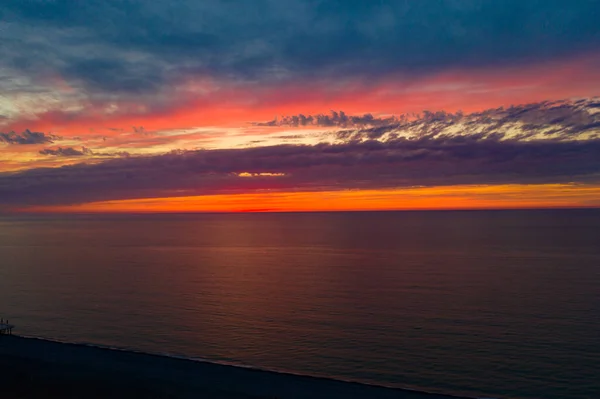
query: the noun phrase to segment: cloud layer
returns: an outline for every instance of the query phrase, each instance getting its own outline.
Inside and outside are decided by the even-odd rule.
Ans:
[[[151,1],[105,0],[90,0],[83,5],[66,0],[9,0],[3,4],[3,57],[11,67],[30,73],[37,68],[53,68],[70,81],[79,81],[88,89],[112,93],[156,91],[166,80],[173,81],[183,74],[200,72],[244,79],[283,79],[300,75],[308,77],[350,75],[379,76],[383,73],[403,71],[414,73],[459,66],[491,65],[557,57],[597,48],[600,43],[600,6],[593,0],[566,2],[557,0],[503,1],[466,0],[352,2],[342,1],[259,0],[253,2],[183,1],[170,4]]]
[[[370,140],[358,143],[336,144],[323,144],[312,146],[286,145],[234,150],[190,151],[176,152],[160,156],[112,160],[97,164],[82,164],[49,169],[38,169],[0,176],[0,197],[3,205],[64,204],[114,199],[229,193],[239,193],[268,190],[332,190],[466,184],[600,182],[600,140],[572,141],[541,140],[527,141],[515,139],[505,140],[472,136],[409,139],[399,138],[382,142]]]

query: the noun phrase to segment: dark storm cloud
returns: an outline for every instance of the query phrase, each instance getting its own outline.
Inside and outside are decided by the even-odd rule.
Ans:
[[[367,77],[374,78],[392,72],[418,74],[456,67],[528,63],[598,49],[600,45],[600,2],[593,0],[564,1],[560,0],[441,0],[419,1],[402,0],[360,1],[320,0],[192,1],[162,2],[147,0],[91,0],[84,2],[61,0],[5,0],[1,19],[8,25],[0,31],[2,43],[0,54],[3,63],[28,75],[50,70],[60,74],[69,81],[80,82],[89,90],[138,93],[154,91],[188,74],[202,74],[267,83],[283,79]]]
[[[399,138],[383,142],[371,140],[358,143],[307,145],[291,145],[238,149],[190,151],[179,151],[159,156],[115,159],[98,164],[81,164],[50,169],[38,169],[0,175],[0,205],[65,204],[100,200],[244,192],[260,189],[283,190],[334,190],[352,188],[383,188],[432,185],[510,183],[533,183],[600,182],[600,140],[574,141],[545,140],[525,141],[517,139],[503,140],[496,137],[486,138],[481,135],[411,139]],[[285,175],[274,177],[238,177],[240,172],[259,173],[280,173]]]
[[[58,137],[51,134],[47,134],[42,132],[33,132],[28,129],[20,133],[17,133],[13,131],[5,133],[0,131],[0,143],[8,144],[13,145],[24,145],[35,144],[52,143]]]

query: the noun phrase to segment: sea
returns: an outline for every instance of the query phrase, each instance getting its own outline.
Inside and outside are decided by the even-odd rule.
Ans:
[[[55,340],[96,345],[300,374],[478,398],[537,399],[600,399],[600,209],[543,210],[297,213],[109,215],[24,215],[0,217],[0,316],[16,326],[15,333]]]

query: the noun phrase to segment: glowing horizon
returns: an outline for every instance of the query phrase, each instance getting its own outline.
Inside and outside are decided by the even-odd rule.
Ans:
[[[600,207],[600,186],[584,186],[578,185],[549,184],[545,185],[484,185],[441,187],[425,187],[389,190],[359,190],[304,192],[291,192],[215,195],[163,198],[151,198],[96,202],[63,206],[49,206],[31,207],[15,211],[38,213],[155,213],[232,212],[299,212],[324,211],[437,210],[564,208],[583,208]],[[515,201],[516,195],[520,199]]]

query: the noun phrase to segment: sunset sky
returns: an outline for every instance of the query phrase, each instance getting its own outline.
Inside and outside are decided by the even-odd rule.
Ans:
[[[137,212],[274,211],[590,207],[600,207],[600,7],[595,0],[413,0],[379,1],[289,0],[215,1],[88,0],[84,2],[53,0],[5,0],[0,9],[0,212]]]

